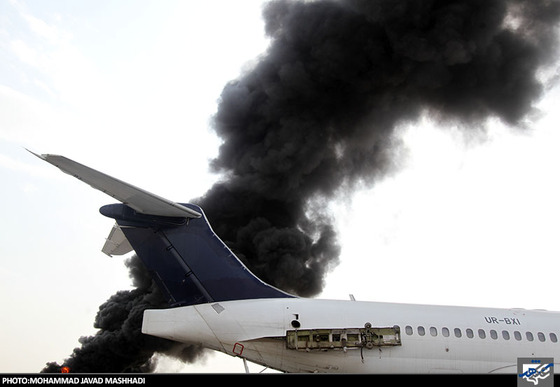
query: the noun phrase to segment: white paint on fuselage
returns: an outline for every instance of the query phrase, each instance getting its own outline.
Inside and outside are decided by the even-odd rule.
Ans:
[[[560,335],[560,313],[530,310],[421,305],[309,299],[264,299],[231,301],[161,310],[149,310],[145,312],[142,332],[186,343],[194,343],[282,371],[291,372],[384,373],[437,373],[452,372],[477,373],[500,372],[516,373],[517,357],[547,357],[560,358],[560,344],[556,338]],[[402,346],[349,349],[345,352],[341,350],[319,350],[301,351],[286,348],[285,331],[295,329],[290,322],[297,320],[301,329],[361,328],[367,321],[375,327],[400,326]],[[528,340],[527,331],[533,336],[533,341]],[[450,335],[444,336],[445,328]]]

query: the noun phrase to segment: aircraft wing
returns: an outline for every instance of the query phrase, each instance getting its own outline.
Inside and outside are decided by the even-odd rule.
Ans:
[[[62,156],[47,154],[37,154],[28,150],[31,153],[57,167],[64,172],[71,175],[97,189],[109,195],[138,212],[144,214],[161,216],[197,218],[202,217],[200,213],[175,202],[171,201],[115,178],[88,167]]]

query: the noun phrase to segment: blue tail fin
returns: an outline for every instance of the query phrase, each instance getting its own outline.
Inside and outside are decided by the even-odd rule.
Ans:
[[[191,204],[180,204],[161,197],[60,155],[30,153],[58,168],[64,172],[124,203],[104,206],[100,209],[101,213],[116,220],[118,225],[113,228],[103,249],[106,254],[124,254],[134,249],[172,306],[177,306],[233,300],[265,298],[290,298],[294,297],[263,282],[251,273],[216,235],[212,230],[201,208]]]
[[[180,306],[231,300],[266,298],[281,298],[294,297],[263,282],[251,273],[220,239],[216,235],[211,228],[201,208],[191,204],[181,204],[201,214],[200,218],[188,218],[168,217],[140,214],[123,204],[115,204],[102,207],[100,213],[115,219],[132,247],[143,262],[162,291],[171,306]]]

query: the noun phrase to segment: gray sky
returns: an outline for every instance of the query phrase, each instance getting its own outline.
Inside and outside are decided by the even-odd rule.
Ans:
[[[0,224],[0,341],[2,347],[0,372],[36,372],[48,361],[62,361],[78,344],[78,337],[95,333],[92,325],[98,306],[117,290],[131,288],[122,258],[107,258],[100,250],[113,222],[97,213],[99,207],[113,201],[25,152],[24,147],[40,153],[61,154],[177,202],[201,195],[220,177],[208,173],[208,161],[216,155],[220,141],[211,131],[208,123],[224,85],[250,67],[266,49],[260,1],[85,1],[77,2],[0,0],[0,177],[3,183]],[[554,87],[538,105],[539,111],[520,133],[493,122],[486,138],[465,138],[457,129],[436,127],[427,119],[400,129],[408,150],[401,160],[401,171],[354,195],[333,201],[329,206],[336,219],[342,248],[341,263],[328,277],[322,298],[346,299],[351,292],[358,300],[482,306],[560,309],[556,294],[560,252],[558,244],[560,210],[558,93]],[[244,372],[241,360],[212,355],[205,364],[185,365],[163,360],[159,371]]]

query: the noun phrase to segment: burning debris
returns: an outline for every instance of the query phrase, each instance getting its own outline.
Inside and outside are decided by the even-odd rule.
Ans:
[[[178,343],[156,337],[145,335],[141,333],[143,311],[148,308],[155,309],[168,307],[166,302],[148,274],[139,258],[135,255],[125,262],[136,289],[120,291],[113,295],[100,307],[93,326],[100,330],[93,336],[81,337],[79,340],[81,347],[75,349],[69,358],[65,360],[63,365],[51,361],[41,372],[60,373],[63,366],[73,372],[88,373],[153,372],[158,362],[153,357],[154,353],[160,353],[180,359],[186,362],[192,362],[203,358],[205,353],[201,348]]]

